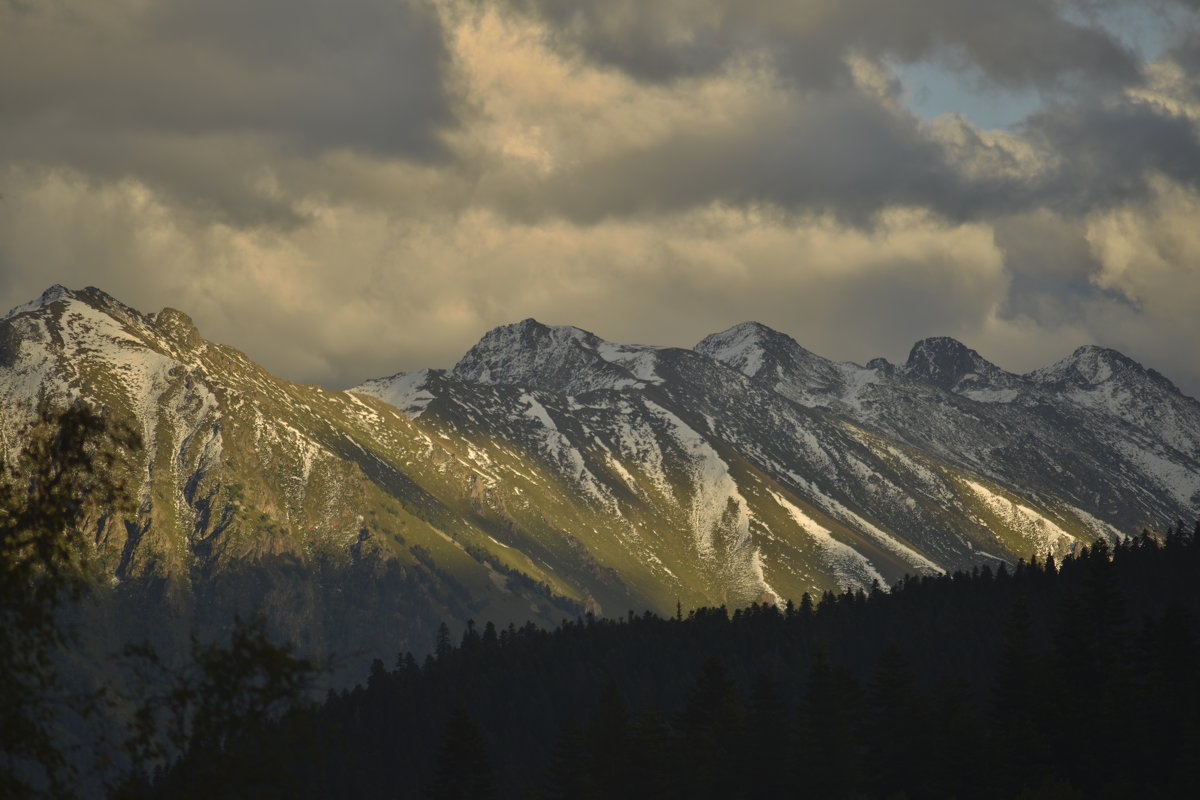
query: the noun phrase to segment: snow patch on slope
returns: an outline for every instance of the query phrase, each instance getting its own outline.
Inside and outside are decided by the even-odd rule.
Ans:
[[[871,387],[881,382],[878,370],[873,368],[864,368],[854,364],[846,363],[840,363],[835,366],[842,375],[843,387],[840,401],[860,417],[866,413],[863,405],[863,395],[870,391]]]
[[[427,389],[431,371],[426,368],[415,372],[398,374],[390,377],[371,380],[347,390],[373,396],[399,409],[411,418],[418,418],[436,397]]]
[[[1020,390],[1012,388],[1001,388],[987,387],[961,391],[961,395],[978,402],[989,403],[1011,403],[1020,396]]]
[[[787,476],[810,497],[812,502],[832,517],[870,538],[921,574],[942,574],[945,570],[932,561],[866,520],[843,504],[819,489],[816,485],[792,471],[786,471]]]
[[[285,431],[300,459],[300,475],[302,484],[307,484],[315,463],[325,455],[324,449],[319,446],[293,426],[282,420],[276,420],[276,431]],[[283,440],[277,436],[275,440],[283,444]]]
[[[603,485],[587,467],[582,455],[566,436],[561,433],[544,405],[529,393],[521,393],[519,400],[527,405],[524,411],[525,416],[537,422],[540,429],[540,442],[545,453],[553,459],[555,465],[573,482],[580,486],[585,492],[616,516],[620,514],[619,505],[607,487]]]
[[[621,367],[633,375],[637,380],[619,380],[611,384],[610,388],[617,389],[636,387],[642,382],[657,384],[663,383],[663,379],[656,373],[657,352],[660,348],[632,345],[624,345],[601,341],[595,348],[595,352],[604,360]]]
[[[881,585],[886,585],[886,581],[866,557],[856,551],[851,547],[835,539],[829,530],[818,523],[801,509],[773,490],[767,489],[768,493],[785,510],[800,529],[814,544],[821,552],[824,561],[831,574],[834,575],[839,584],[851,589],[870,589],[876,580]]]
[[[525,415],[537,421],[545,428],[549,431],[555,433],[559,432],[555,423],[548,413],[544,406],[531,395],[527,393],[523,393],[519,399],[522,403],[526,403],[528,407],[524,410]]]
[[[670,425],[675,440],[679,443],[688,459],[694,492],[690,515],[697,549],[702,555],[712,555],[714,551],[714,536],[720,529],[731,503],[736,505],[733,529],[735,534],[732,544],[735,548],[749,541],[749,506],[729,472],[728,466],[702,436],[671,412],[647,400],[645,404],[648,410]]]
[[[1120,541],[1128,538],[1127,534],[1122,532],[1112,525],[1075,506],[1067,505],[1068,510],[1099,536],[1112,541]]]
[[[62,315],[61,324],[72,362],[83,365],[90,360],[102,361],[120,380],[119,388],[142,424],[148,451],[155,440],[160,399],[172,383],[171,371],[184,366],[179,361],[151,349],[126,331],[110,316],[81,301],[72,300]]]
[[[73,398],[78,392],[71,389],[48,345],[51,339],[46,320],[38,318],[12,322],[21,331],[19,349],[14,366],[5,372],[0,395],[6,413],[0,417],[0,430],[15,434],[25,421],[12,412],[20,405],[32,410],[40,394],[44,391],[47,397]]]
[[[1019,534],[1033,545],[1034,551],[1040,555],[1059,552],[1077,540],[1043,515],[1029,507],[1011,500],[996,493],[979,483],[965,479],[961,481],[997,516],[1002,520],[1009,529]]]
[[[671,486],[667,479],[661,445],[658,437],[644,418],[637,416],[633,405],[623,399],[615,406],[618,413],[617,424],[610,434],[621,458],[641,472],[664,498],[671,496]]]
[[[1127,441],[1120,441],[1115,444],[1116,449],[1133,463],[1152,482],[1166,490],[1180,503],[1186,505],[1194,504],[1196,497],[1200,496],[1200,474],[1155,452]]]

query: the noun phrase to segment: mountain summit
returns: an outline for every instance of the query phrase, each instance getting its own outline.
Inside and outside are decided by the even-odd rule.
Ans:
[[[911,350],[903,369],[906,374],[949,391],[982,385],[997,387],[1011,385],[1015,377],[983,358],[979,353],[950,337],[932,337],[917,341]]]
[[[488,332],[455,366],[450,375],[459,380],[486,384],[535,386],[550,391],[578,394],[597,389],[613,389],[643,385],[655,379],[645,365],[652,360],[652,348],[623,347],[609,344],[593,334],[572,326],[547,326],[531,318],[517,323],[498,327]]]
[[[1075,406],[1084,407],[1110,420],[1118,420],[1136,429],[1149,440],[1163,443],[1181,453],[1200,459],[1200,432],[1193,421],[1200,412],[1200,402],[1184,394],[1166,377],[1113,349],[1087,345],[1078,348],[1068,357],[1050,366],[1029,373],[1023,378]]]
[[[1029,373],[1028,377],[1039,383],[1069,385],[1077,387],[1092,387],[1109,382],[1140,382],[1149,378],[1164,389],[1175,389],[1173,385],[1159,374],[1143,367],[1134,360],[1115,350],[1087,344],[1078,348],[1068,357],[1052,365]]]
[[[815,354],[804,348],[791,337],[756,322],[744,322],[719,333],[711,334],[696,345],[695,351],[711,357],[750,377],[799,398],[815,396],[835,390],[844,383],[842,373],[834,363]]]

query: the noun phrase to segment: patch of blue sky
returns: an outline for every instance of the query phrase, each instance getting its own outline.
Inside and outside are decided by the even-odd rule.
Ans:
[[[926,120],[947,114],[961,114],[977,127],[985,129],[1008,128],[1018,124],[1041,105],[1044,94],[1036,88],[1014,89],[990,85],[978,70],[961,68],[945,59],[935,58],[916,63],[895,65],[895,70],[905,89],[904,97],[909,108]],[[1198,14],[1173,3],[1158,4],[1152,9],[1141,4],[1101,3],[1082,10],[1069,11],[1069,17],[1080,24],[1101,25],[1113,32],[1123,43],[1145,61],[1158,57],[1171,45],[1179,32],[1194,26]]]
[[[925,61],[913,64],[897,66],[897,72],[905,89],[904,95],[907,105],[926,121],[947,114],[961,114],[977,127],[985,129],[1005,128],[1020,122],[1040,105],[1041,95],[1035,90],[1016,90],[988,87],[977,73],[952,69],[940,62]]]

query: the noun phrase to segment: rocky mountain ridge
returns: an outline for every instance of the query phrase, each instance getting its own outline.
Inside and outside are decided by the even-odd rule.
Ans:
[[[1200,512],[1200,405],[1162,377],[1114,351],[1085,347],[1058,363],[1024,375],[1009,374],[951,338],[923,339],[902,366],[876,359],[865,366],[827,361],[767,326],[747,322],[706,338],[693,349],[613,344],[581,329],[527,320],[490,331],[451,369],[394,375],[340,393],[277,379],[234,349],[206,341],[182,311],[141,314],[98,290],[54,288],[0,320],[0,392],[6,448],[19,443],[20,424],[39,396],[84,398],[136,423],[147,441],[143,463],[128,466],[142,501],[136,520],[96,519],[95,548],[118,587],[138,587],[182,615],[266,609],[285,633],[319,648],[390,653],[428,648],[437,621],[554,622],[563,615],[755,602],[886,584],[903,576],[1068,552],[1079,543],[1167,525]]]

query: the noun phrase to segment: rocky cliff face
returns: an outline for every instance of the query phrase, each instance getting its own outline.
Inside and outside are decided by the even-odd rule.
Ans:
[[[750,322],[707,338],[693,350],[612,344],[586,331],[525,321],[489,332],[454,368],[391,376],[340,393],[278,380],[233,349],[207,342],[179,310],[143,316],[96,289],[54,289],[0,321],[0,396],[6,447],[18,446],[21,420],[39,396],[85,398],[135,422],[148,444],[141,463],[128,465],[142,502],[135,520],[96,519],[96,551],[120,591],[214,625],[235,611],[265,610],[287,634],[318,649],[389,654],[429,648],[437,621],[553,622],[586,609],[602,613],[754,601],[887,583],[905,575],[1068,551],[1079,543],[1170,523],[1200,512],[1200,406],[1161,377],[1115,352],[1086,347],[1058,364],[1023,376],[1007,373],[953,339],[924,339],[901,367],[878,360],[865,367],[829,362],[767,327]]]

